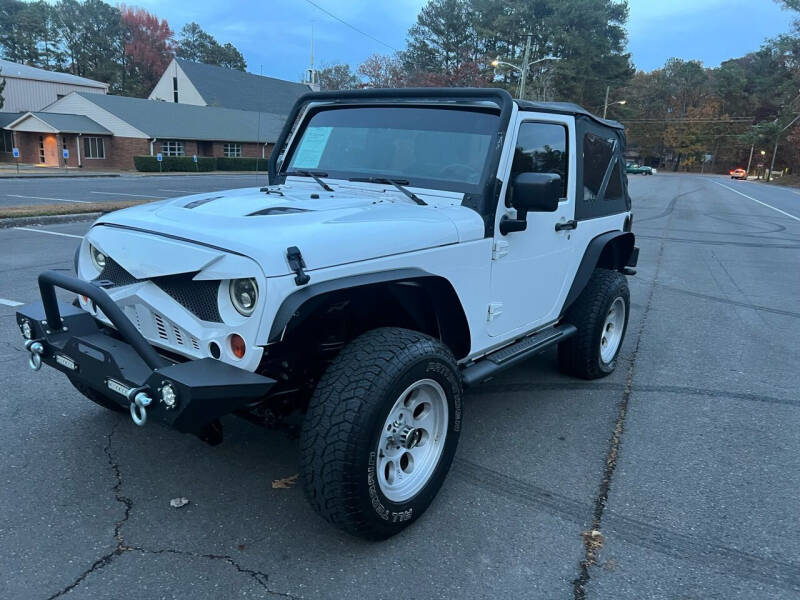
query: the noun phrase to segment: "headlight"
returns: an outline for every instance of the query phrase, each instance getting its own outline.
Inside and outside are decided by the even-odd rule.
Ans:
[[[90,244],[89,246],[89,250],[92,261],[95,267],[98,271],[102,272],[106,266],[106,256],[96,248]]]
[[[249,316],[254,312],[258,297],[258,288],[255,279],[251,278],[247,279],[241,279],[231,280],[229,288],[231,301],[238,312],[244,316]]]

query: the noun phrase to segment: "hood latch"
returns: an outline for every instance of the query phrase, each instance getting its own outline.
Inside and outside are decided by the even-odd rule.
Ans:
[[[299,286],[307,284],[310,280],[310,276],[304,272],[304,268],[306,268],[306,264],[298,247],[293,246],[288,248],[287,247],[286,255],[290,267],[296,274],[294,281]]]

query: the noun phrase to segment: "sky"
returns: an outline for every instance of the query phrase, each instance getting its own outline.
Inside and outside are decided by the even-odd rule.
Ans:
[[[307,0],[195,0],[191,1],[135,0],[126,3],[145,8],[166,20],[177,33],[185,23],[194,20],[221,43],[230,42],[242,51],[250,72],[298,81],[309,64],[311,31],[313,25],[316,67],[341,62],[349,63],[354,68],[372,53],[390,53],[403,48],[407,31],[425,0],[312,0],[316,4],[372,37],[357,32],[326,14]],[[723,61],[757,50],[764,39],[789,31],[794,16],[771,0],[629,0],[628,47],[637,69],[649,71],[662,66],[668,58],[698,59],[711,68]]]

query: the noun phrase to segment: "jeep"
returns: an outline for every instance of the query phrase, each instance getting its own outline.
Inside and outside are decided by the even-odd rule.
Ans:
[[[623,127],[572,104],[517,101],[501,89],[403,89],[310,93],[297,100],[269,159],[268,183],[264,187],[198,194],[141,205],[101,216],[91,227],[75,253],[75,276],[48,270],[39,276],[41,301],[19,308],[16,318],[34,371],[44,363],[62,372],[83,395],[104,408],[129,414],[136,426],[154,420],[214,443],[221,441],[220,417],[234,413],[267,426],[300,415],[300,477],[308,501],[324,519],[350,533],[370,539],[386,539],[419,518],[431,503],[451,465],[463,424],[463,391],[554,345],[563,372],[586,380],[613,372],[631,311],[627,279],[637,262],[625,168]],[[57,298],[57,288],[77,295],[72,302]]]

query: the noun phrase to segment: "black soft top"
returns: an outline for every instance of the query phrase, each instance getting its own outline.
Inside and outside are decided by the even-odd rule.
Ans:
[[[624,130],[624,126],[619,121],[604,119],[593,114],[577,104],[565,102],[537,102],[525,100],[515,100],[521,110],[580,116],[585,116],[602,125],[611,128]]]

